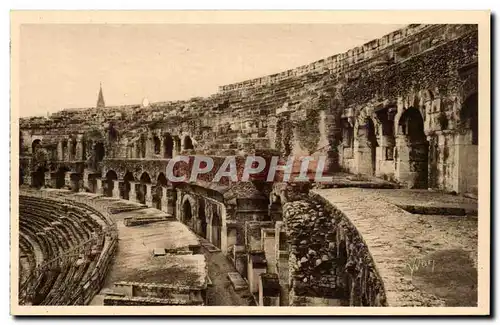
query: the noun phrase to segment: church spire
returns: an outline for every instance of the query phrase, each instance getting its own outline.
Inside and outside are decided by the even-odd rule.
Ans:
[[[105,107],[105,103],[102,90],[102,83],[100,83],[100,88],[98,96],[97,105],[96,107],[99,108],[103,108]]]

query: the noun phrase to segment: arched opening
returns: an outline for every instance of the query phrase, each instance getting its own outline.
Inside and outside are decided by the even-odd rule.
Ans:
[[[98,142],[95,144],[95,148],[94,150],[95,152],[96,162],[100,162],[104,159],[105,155],[105,148],[103,143],[102,142]]]
[[[72,161],[76,160],[76,154],[77,150],[76,149],[77,143],[76,139],[72,138],[70,141],[70,161]]]
[[[65,176],[67,171],[68,173],[68,169],[63,167],[62,167],[58,169],[55,175],[56,179],[55,186],[57,189],[63,188],[65,185]]]
[[[183,148],[185,150],[190,150],[194,149],[193,143],[191,138],[190,136],[186,136],[184,137]]]
[[[131,182],[134,182],[135,180],[135,179],[132,173],[128,171],[127,171],[124,177],[123,186],[123,193],[122,195],[123,199],[129,200],[130,198]]]
[[[37,139],[32,142],[32,154],[36,154],[35,153],[41,146],[41,140],[39,139]]]
[[[424,120],[419,110],[415,108],[411,107],[403,113],[399,121],[399,133],[405,136],[406,146],[399,149],[399,168],[404,172],[400,174],[400,180],[408,184],[412,188],[428,188],[428,144],[424,130]]]
[[[167,186],[167,180],[165,175],[162,171],[158,176],[156,186],[154,190],[153,199],[153,205],[156,209],[160,210],[167,207],[162,207],[162,199],[165,194],[166,196]]]
[[[45,172],[47,171],[46,168],[42,167],[38,167],[35,172],[34,171],[31,175],[31,179],[32,185],[33,187],[38,189],[44,186],[45,186]]]
[[[62,155],[61,160],[64,161],[65,161],[69,158],[68,155],[68,143],[67,139],[63,139],[61,143],[62,153],[61,151]]]
[[[148,173],[147,172],[143,172],[140,178],[139,190],[137,192],[137,201],[143,204],[146,204],[147,188],[151,183],[151,179]]]
[[[205,208],[205,201],[202,199],[199,200],[198,214],[197,233],[204,238],[208,237],[207,236],[207,226]]]
[[[216,246],[216,247],[221,248],[221,230],[222,222],[220,217],[217,211],[216,210],[214,211],[213,212],[211,225],[212,229],[211,235],[212,233],[211,243]]]
[[[109,170],[106,175],[105,190],[104,192],[106,197],[112,197],[115,184],[114,184],[118,177],[115,171],[111,170]]]
[[[174,144],[172,136],[171,137],[170,133],[166,133],[164,137],[164,158],[172,158],[173,156],[173,150]]]
[[[155,135],[153,138],[154,148],[154,152],[157,156],[158,155],[161,153],[161,142],[158,136]]]
[[[192,207],[189,201],[190,200],[185,200],[185,201],[182,208],[182,217],[183,223],[187,225],[191,225],[192,219]]]

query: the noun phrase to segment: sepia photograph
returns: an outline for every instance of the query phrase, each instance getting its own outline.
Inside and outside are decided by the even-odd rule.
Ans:
[[[12,11],[11,24],[11,313],[15,315],[112,315],[235,315],[357,315],[361,314],[418,315],[487,315],[490,311],[490,11],[244,12],[216,11],[166,12],[102,12]]]

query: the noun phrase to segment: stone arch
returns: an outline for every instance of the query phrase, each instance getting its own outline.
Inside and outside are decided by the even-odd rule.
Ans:
[[[411,106],[403,112],[398,122],[398,156],[399,180],[412,188],[428,188],[428,144],[426,135],[424,131],[424,120],[420,110]]]
[[[151,179],[148,173],[149,172],[144,171],[141,175],[140,179],[139,179],[141,183],[145,184],[149,184],[151,183]]]
[[[195,210],[196,204],[195,206],[196,200],[195,202],[194,198],[189,195],[184,195],[181,205],[181,222],[182,222],[190,227],[192,227],[193,217]]]
[[[183,139],[183,150],[190,150],[194,149],[193,141],[189,135],[185,135]]]
[[[153,199],[152,197],[153,207],[154,207],[159,210],[162,210],[162,199],[164,195],[166,195],[167,188],[168,182],[166,177],[164,173],[160,172],[158,175],[155,187],[153,193]]]
[[[109,197],[112,197],[115,185],[115,181],[118,180],[118,176],[116,172],[113,170],[108,170],[105,176],[105,183],[104,194]]]
[[[41,148],[41,139],[36,139],[32,141],[31,150],[32,150],[32,154],[35,154],[36,150],[39,150],[37,149]]]
[[[174,140],[170,133],[165,133],[164,136],[164,157],[162,158],[171,158],[173,157],[174,141]]]
[[[130,198],[131,185],[135,186],[135,182],[136,182],[135,178],[132,172],[128,171],[127,170],[123,178],[123,193],[122,195],[123,199],[129,200]],[[133,184],[130,183],[133,182]]]

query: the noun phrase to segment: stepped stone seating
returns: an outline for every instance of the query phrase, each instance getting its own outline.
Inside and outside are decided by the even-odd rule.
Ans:
[[[20,254],[20,283],[19,304],[47,305],[81,305],[88,304],[95,294],[99,291],[115,249],[117,240],[116,226],[105,211],[100,211],[84,200],[68,202],[58,194],[35,193],[31,190],[20,194],[19,203],[20,215],[19,220],[20,238],[19,242]]]

